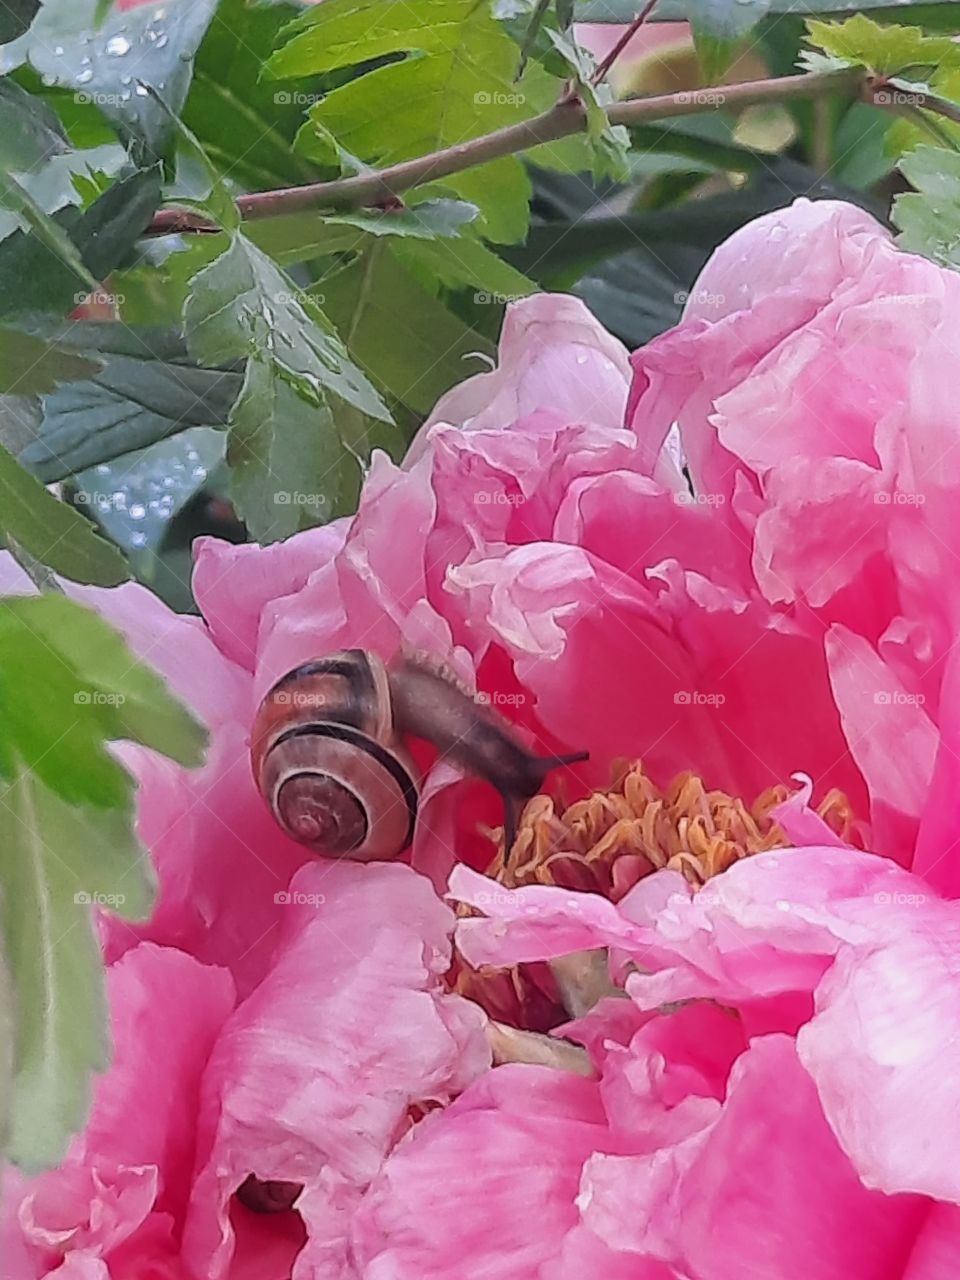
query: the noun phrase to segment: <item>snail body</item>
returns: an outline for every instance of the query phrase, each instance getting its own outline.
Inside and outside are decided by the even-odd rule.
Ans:
[[[430,741],[444,758],[487,781],[499,791],[505,804],[505,849],[511,849],[522,805],[539,791],[552,767],[587,759],[586,752],[567,756],[537,756],[528,751],[507,724],[466,690],[446,668],[429,658],[404,655],[389,669],[375,654],[352,648],[301,665],[281,678],[263,699],[254,724],[251,751],[253,771],[262,795],[285,832],[325,856],[365,860],[394,858],[411,842],[417,813],[419,779],[403,742],[408,735]]]

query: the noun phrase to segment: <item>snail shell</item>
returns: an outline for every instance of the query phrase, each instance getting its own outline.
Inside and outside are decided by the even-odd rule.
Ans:
[[[251,736],[251,760],[258,787],[281,827],[295,840],[311,846],[319,854],[365,861],[392,858],[411,842],[417,811],[418,783],[414,765],[395,735],[388,675],[382,661],[374,654],[352,648],[301,665],[282,677],[267,694],[258,711]]]

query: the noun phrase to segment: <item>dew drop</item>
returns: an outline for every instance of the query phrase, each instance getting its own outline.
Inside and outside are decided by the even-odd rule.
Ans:
[[[148,89],[142,84],[137,84],[135,92],[137,96],[144,97],[148,97]]]
[[[76,78],[77,83],[81,84],[85,84],[92,80],[93,76],[92,70],[88,69],[78,74]]]
[[[125,74],[120,77],[120,82],[122,85],[129,86],[132,82],[133,77],[129,74]]]
[[[137,530],[130,535],[130,545],[137,548],[142,548],[146,546],[147,540],[147,535],[143,531]]]
[[[128,53],[131,47],[130,41],[124,36],[117,35],[110,38],[107,42],[105,48],[108,55],[115,56],[123,56]]]
[[[156,40],[156,48],[161,49],[167,45],[168,41],[168,36],[165,34],[161,34]]]
[[[146,514],[146,507],[141,503],[132,503],[129,508],[129,514],[131,519],[136,520],[142,520]]]
[[[63,56],[64,50],[63,46],[58,45],[54,47],[53,54],[58,57]]]

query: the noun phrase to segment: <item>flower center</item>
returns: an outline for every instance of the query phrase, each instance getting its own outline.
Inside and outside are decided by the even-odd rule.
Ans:
[[[696,888],[744,857],[792,844],[771,813],[792,794],[785,784],[768,788],[751,804],[720,790],[709,790],[697,774],[682,772],[665,790],[658,787],[638,762],[616,762],[612,786],[564,807],[542,793],[526,805],[510,859],[500,850],[486,873],[508,888],[543,883],[600,894],[616,903],[643,877],[662,868],[676,869]],[[546,1031],[568,1020],[555,971],[549,964],[525,964],[509,970],[473,969],[457,956],[455,989],[483,1006],[494,1020],[527,1030]],[[859,845],[854,816],[846,796],[834,788],[814,810],[840,839]]]
[[[538,883],[596,892],[616,902],[650,871],[666,868],[679,870],[691,884],[698,887],[742,858],[791,843],[770,812],[790,797],[791,790],[782,784],[767,789],[750,805],[726,792],[707,789],[701,777],[691,772],[681,773],[662,791],[644,771],[640,761],[615,763],[613,785],[561,809],[547,795],[537,795],[525,808],[512,854],[506,867],[502,850],[487,873],[509,888]],[[834,788],[815,810],[837,836],[854,843],[854,818],[845,794]]]

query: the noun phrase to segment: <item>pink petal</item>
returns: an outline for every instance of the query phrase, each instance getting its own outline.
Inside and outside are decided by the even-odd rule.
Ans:
[[[570,295],[536,294],[508,305],[500,341],[498,369],[469,378],[442,397],[408,452],[408,463],[418,460],[428,446],[430,428],[437,423],[467,426],[471,429],[501,428],[537,410],[556,408],[570,421],[593,422],[613,427],[621,425],[629,382],[629,365],[625,348],[597,322],[581,301]]]
[[[197,1271],[212,1280],[225,1275],[234,1246],[228,1211],[232,1194],[252,1171],[258,1178],[306,1184],[308,1193],[334,1183],[355,1201],[402,1130],[409,1106],[449,1098],[489,1064],[482,1014],[474,1005],[442,991],[440,977],[449,966],[452,913],[436,898],[428,882],[403,865],[328,863],[306,865],[292,882],[275,960],[265,980],[240,1008],[218,1043],[206,1078],[210,1154],[195,1181],[184,1254]]]

